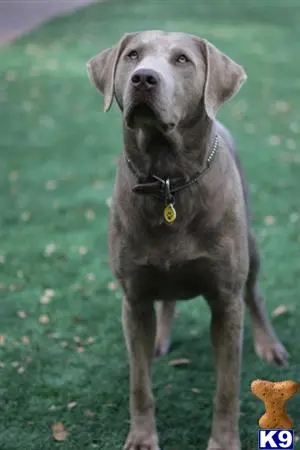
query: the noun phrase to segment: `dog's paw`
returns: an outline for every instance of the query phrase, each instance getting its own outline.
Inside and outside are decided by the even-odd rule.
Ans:
[[[207,450],[241,450],[240,442],[238,438],[233,438],[231,441],[229,438],[229,443],[228,445],[224,443],[222,438],[220,439],[220,443],[219,443],[212,437],[211,437],[208,443]]]
[[[262,359],[269,363],[275,363],[279,365],[287,365],[288,363],[289,354],[281,343],[275,338],[270,339],[261,339],[256,342],[255,347],[257,355]]]
[[[131,431],[128,436],[127,440],[123,448],[123,450],[160,450],[158,444],[158,438],[156,434],[155,433],[151,434],[145,433],[141,431]]]

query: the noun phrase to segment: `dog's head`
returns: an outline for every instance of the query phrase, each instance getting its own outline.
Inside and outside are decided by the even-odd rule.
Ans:
[[[137,128],[147,124],[160,128],[163,132],[168,132],[177,127],[180,123],[188,121],[199,115],[199,108],[202,108],[210,119],[214,119],[219,108],[237,92],[247,77],[243,68],[207,41],[192,35],[181,33],[171,33],[160,31],[146,31],[126,34],[114,47],[107,49],[90,59],[87,65],[91,79],[97,88],[104,95],[105,111],[109,110],[114,96],[122,112],[126,125],[131,128]]]

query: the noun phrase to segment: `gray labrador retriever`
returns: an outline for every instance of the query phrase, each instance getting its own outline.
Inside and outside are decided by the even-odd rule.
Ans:
[[[212,450],[240,450],[240,443],[238,430],[240,365],[243,330],[243,299],[248,306],[251,317],[256,350],[259,356],[270,362],[285,363],[288,355],[278,340],[267,317],[257,282],[259,267],[259,257],[254,237],[251,233],[246,185],[230,134],[215,118],[218,109],[236,93],[247,78],[244,69],[207,41],[191,35],[158,31],[127,33],[117,45],[102,52],[88,61],[88,70],[92,81],[104,96],[105,110],[109,109],[114,97],[118,103],[123,119],[124,148],[119,161],[110,217],[109,240],[111,267],[124,292],[123,309],[123,324],[130,364],[130,402],[131,426],[124,450],[158,450],[159,446],[156,428],[154,399],[151,387],[150,367],[153,355],[165,355],[170,345],[170,330],[176,300],[188,299],[201,295],[207,300],[211,311],[211,334],[216,364],[216,388],[211,435],[207,449]]]

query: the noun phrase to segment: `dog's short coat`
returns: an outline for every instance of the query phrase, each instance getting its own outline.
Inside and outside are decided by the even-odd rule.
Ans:
[[[103,51],[88,62],[88,70],[92,81],[104,96],[105,110],[109,109],[115,97],[123,116],[124,149],[119,161],[110,215],[109,240],[111,267],[124,292],[123,309],[123,323],[130,363],[130,400],[131,426],[124,450],[159,450],[156,428],[154,399],[151,388],[150,367],[153,354],[163,355],[168,351],[170,343],[170,330],[176,301],[203,295],[211,308],[211,334],[216,364],[216,387],[211,434],[207,450],[240,450],[240,443],[238,430],[240,365],[243,329],[243,299],[249,308],[257,354],[269,362],[286,363],[287,353],[276,337],[265,311],[257,282],[259,267],[259,256],[250,226],[247,188],[231,135],[216,119],[217,110],[238,91],[246,78],[244,69],[206,40],[191,35],[158,31],[146,31],[127,34],[113,47]],[[159,183],[154,176],[161,178],[161,187],[166,187],[166,180],[182,179],[187,182],[205,167],[215,141],[218,137],[218,148],[209,170],[192,183],[174,194],[177,217],[172,225],[165,223],[163,213],[165,205],[162,198],[150,194],[132,192],[137,184],[145,188],[151,183]],[[158,301],[156,313],[154,301]]]

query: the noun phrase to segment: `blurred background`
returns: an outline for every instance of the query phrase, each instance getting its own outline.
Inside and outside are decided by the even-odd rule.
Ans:
[[[237,140],[241,159],[248,176],[252,201],[253,222],[262,254],[261,283],[275,328],[291,355],[290,366],[281,369],[270,367],[259,361],[254,353],[248,319],[246,325],[241,400],[241,436],[244,450],[256,450],[257,423],[264,407],[250,392],[250,382],[257,378],[300,381],[300,268],[299,247],[300,243],[299,198],[300,163],[299,141],[300,133],[299,94],[300,86],[300,6],[298,0],[271,0],[243,2],[239,0],[159,0],[106,0],[102,2],[83,0],[0,1],[0,289],[1,304],[0,325],[0,450],[120,449],[128,430],[128,376],[127,361],[120,320],[120,293],[108,265],[106,237],[107,223],[116,159],[122,147],[120,120],[116,106],[107,114],[102,113],[103,102],[87,77],[85,63],[91,56],[116,43],[125,32],[149,29],[189,32],[204,37],[245,67],[249,78],[238,95],[220,111],[219,117],[231,130]],[[155,362],[154,388],[158,407],[158,426],[163,450],[197,450],[204,448],[210,431],[214,377],[208,328],[209,314],[205,302],[196,300],[179,305],[174,331],[174,343],[171,354]],[[288,409],[295,422],[296,448],[300,448],[300,395],[292,399]],[[185,358],[189,364],[174,367],[169,363],[178,358]]]

